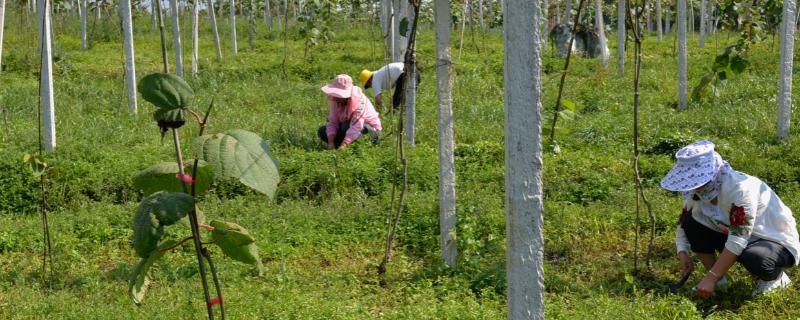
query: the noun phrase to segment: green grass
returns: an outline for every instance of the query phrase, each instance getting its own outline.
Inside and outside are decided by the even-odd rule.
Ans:
[[[327,152],[316,139],[316,128],[324,123],[327,107],[319,88],[339,72],[354,75],[362,68],[378,68],[383,57],[376,28],[341,26],[336,39],[303,57],[303,43],[291,29],[286,54],[278,34],[267,40],[263,28],[254,46],[248,46],[246,26],[241,24],[239,55],[230,54],[227,24],[220,20],[224,59],[216,62],[207,24],[202,28],[200,75],[186,78],[195,90],[198,110],[216,100],[208,132],[242,127],[266,138],[281,165],[282,181],[274,201],[230,183],[217,184],[200,205],[207,216],[237,221],[255,235],[267,273],[260,278],[252,267],[224,259],[219,251],[214,252],[222,280],[228,315],[232,319],[497,319],[505,317],[505,264],[502,35],[499,30],[487,36],[487,50],[479,55],[467,36],[462,58],[454,48],[457,189],[459,265],[454,271],[444,268],[438,255],[437,148],[434,33],[429,25],[422,25],[418,58],[423,74],[418,98],[417,145],[408,151],[410,190],[394,257],[388,268],[388,288],[379,287],[376,271],[383,254],[393,181],[397,181],[392,135],[375,147],[360,142],[343,152]],[[709,317],[717,319],[780,319],[800,316],[796,288],[751,300],[749,278],[740,265],[732,269],[732,287],[707,302],[697,298],[686,288],[677,294],[665,295],[666,287],[679,277],[673,242],[680,198],[658,188],[658,182],[672,165],[671,154],[685,143],[704,138],[713,139],[734,168],[765,179],[791,208],[800,208],[800,149],[795,128],[787,145],[775,145],[778,46],[768,40],[754,47],[748,71],[721,87],[720,95],[679,112],[673,109],[677,90],[677,62],[670,38],[661,43],[650,37],[645,43],[641,109],[642,176],[656,215],[655,251],[650,269],[632,278],[635,197],[632,181],[632,58],[629,54],[625,78],[617,78],[613,59],[606,68],[595,60],[576,58],[567,77],[566,98],[578,103],[577,119],[560,123],[568,132],[558,134],[559,154],[545,153],[545,275],[547,316],[558,319],[677,319]],[[42,246],[36,186],[22,165],[22,155],[37,151],[37,73],[35,24],[14,13],[6,24],[4,70],[0,76],[1,137],[0,161],[0,318],[127,319],[181,319],[206,317],[193,249],[186,245],[154,266],[154,283],[142,306],[136,307],[127,296],[127,278],[137,261],[131,245],[133,212],[142,194],[132,187],[132,177],[147,166],[172,159],[172,144],[162,140],[150,115],[154,108],[140,98],[138,116],[127,111],[121,44],[115,21],[91,23],[91,49],[81,52],[75,19],[56,22],[55,82],[58,136],[57,151],[47,160],[58,169],[48,186],[56,266],[46,281],[40,271]],[[158,37],[143,14],[136,19],[137,77],[161,70]],[[714,55],[732,40],[722,32],[701,49],[690,39],[689,79],[692,86],[707,71]],[[543,58],[543,115],[549,125],[563,61],[552,56],[549,47]],[[382,116],[387,133],[397,126],[394,117]],[[184,28],[184,52],[190,52],[188,26]],[[182,136],[196,135],[196,125],[186,125]],[[189,232],[175,226],[169,235]],[[794,268],[789,273],[797,282],[800,275]],[[646,247],[647,235],[642,234],[640,248]],[[688,284],[699,281],[698,271]]]

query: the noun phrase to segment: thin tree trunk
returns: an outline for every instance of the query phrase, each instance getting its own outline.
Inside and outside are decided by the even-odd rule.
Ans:
[[[401,62],[404,58],[407,47],[408,38],[404,35],[400,35],[400,25],[403,19],[406,18],[410,27],[412,21],[408,8],[408,0],[393,0],[393,16],[394,52],[395,62]]]
[[[541,9],[539,1],[507,0],[507,9],[504,15],[504,39],[505,55],[504,68],[505,90],[505,116],[506,214],[506,259],[508,319],[544,319],[543,216],[541,110],[541,30],[538,26],[541,18]]]
[[[214,8],[213,3],[214,0],[207,0],[208,6],[208,12],[212,30],[214,41],[216,53],[217,61],[222,59],[221,47],[218,29],[216,17]]]
[[[689,33],[694,33],[695,31],[695,13],[694,9],[693,4],[692,2],[688,2],[689,8],[689,10],[688,15],[689,13],[687,24],[688,22],[689,29]]]
[[[156,7],[155,2],[159,0],[150,0],[150,13],[152,26],[152,30],[156,30],[158,27],[156,13]],[[85,4],[87,0],[78,0]],[[84,6],[84,11],[86,11]]]
[[[87,31],[87,18],[88,14],[87,5],[88,0],[78,0],[80,3],[81,27],[81,50],[87,50],[88,46]]]
[[[607,65],[608,61],[610,58],[610,53],[608,48],[607,39],[605,33],[605,28],[603,19],[602,4],[602,0],[596,0],[595,21],[595,25],[602,51],[600,58],[601,61],[604,66]]]
[[[276,24],[277,22],[277,27],[280,31],[282,29],[281,14],[281,0],[276,0],[276,11],[275,9],[277,19]]]
[[[386,56],[390,59],[391,62],[395,62],[396,56],[395,58],[394,26],[395,22],[393,12],[393,8],[391,0],[381,0],[381,17],[382,31],[384,39],[385,47],[387,52]]]
[[[625,61],[626,28],[625,17],[626,0],[618,0],[617,35],[617,52],[618,56],[617,63],[617,74],[620,78],[624,75]]]
[[[265,0],[265,13],[264,11],[265,19],[265,25],[266,23],[268,30],[269,35],[273,32],[273,19],[270,6],[270,0]]]
[[[137,114],[137,104],[136,81],[135,62],[134,45],[132,19],[131,5],[130,0],[120,0],[120,7],[122,22],[124,50],[126,58],[125,69],[126,79],[128,92],[128,101],[129,109],[133,114]]]
[[[546,52],[548,38],[550,30],[549,21],[549,5],[550,5],[548,0],[542,0],[543,4],[542,11],[542,17],[541,21],[542,29],[542,36],[541,40],[542,44],[542,52]],[[494,23],[494,17],[491,22]],[[502,1],[504,0],[499,0]]]
[[[192,11],[192,64],[191,68],[192,76],[196,76],[198,72],[199,56],[199,8],[200,0],[194,0]]]
[[[97,0],[95,1],[96,9],[96,19],[99,21],[101,18],[102,0]]]
[[[656,17],[655,21],[656,25],[658,41],[661,42],[663,37],[663,32],[662,5],[662,0],[657,0],[656,3]]]
[[[490,31],[493,30],[495,19],[495,13],[493,9],[493,0],[488,0],[486,10],[488,11],[489,17],[488,23],[488,27]],[[549,0],[543,0],[545,3]]]
[[[406,77],[406,94],[405,103],[406,111],[405,132],[406,144],[413,147],[415,140],[416,97],[416,89],[417,84],[416,79],[416,53],[413,51],[412,64],[406,63],[406,67],[410,66],[410,68],[404,68],[404,70]],[[413,24],[415,19],[413,11],[410,10],[409,21],[409,25]],[[407,41],[407,47],[404,51],[406,52],[415,45]]]
[[[705,44],[706,28],[707,23],[706,18],[707,20],[706,11],[706,0],[701,0],[700,9],[700,31],[699,46],[700,48],[704,48]]]
[[[463,5],[462,16],[459,45],[459,56],[458,58],[461,62],[461,58],[463,49],[463,45],[464,33],[466,28],[466,24],[468,11],[468,6],[469,0],[464,0]],[[505,1],[506,0],[501,0],[501,3]]]
[[[565,9],[563,15],[562,21],[566,22],[564,23],[569,23],[572,19],[572,7],[573,3],[571,2],[574,0],[566,0],[565,3]]]
[[[43,113],[44,139],[45,149],[48,153],[53,152],[56,145],[56,137],[55,116],[54,95],[52,71],[52,58],[51,17],[49,0],[40,0],[38,7],[38,24],[41,56],[40,93],[41,106]]]
[[[163,14],[161,5],[162,1],[160,0],[155,1],[158,20],[159,26],[160,37],[161,43],[162,55],[163,73],[169,73],[169,65],[167,55],[168,55],[167,51],[166,40],[166,33],[163,18]]]
[[[708,25],[706,30],[708,35],[713,35],[715,30],[714,25],[715,25],[714,21],[714,17],[715,9],[714,0],[708,0],[709,7],[707,12],[708,18],[707,16],[707,21]],[[767,15],[767,22],[769,18]]]
[[[255,46],[256,28],[257,28],[256,21],[255,13],[254,0],[250,0],[247,4],[248,31],[248,39],[249,45],[251,49]]]
[[[5,0],[0,0],[0,74],[2,74],[2,64],[3,44],[4,29],[5,7]]]
[[[171,13],[172,17],[172,25],[173,34],[175,57],[175,65],[176,75],[180,77],[184,76],[182,60],[182,47],[181,43],[180,30],[179,16],[178,9],[179,11],[177,0],[170,0]]]
[[[231,28],[232,48],[233,54],[238,54],[237,40],[236,31],[236,15],[235,0],[230,0],[229,4],[230,10],[230,22]]]
[[[436,47],[437,57],[436,65],[438,97],[438,127],[439,135],[438,139],[439,149],[439,218],[442,259],[448,267],[455,268],[457,259],[456,224],[457,220],[456,213],[454,151],[454,122],[452,108],[452,96],[453,74],[451,55],[451,30],[452,18],[449,0],[435,0]]]
[[[478,0],[479,6],[479,19],[481,30],[482,47],[482,51],[485,52],[486,50],[486,32],[485,19],[484,8],[484,4],[483,0]]]
[[[665,27],[664,31],[665,35],[669,35],[671,31],[671,19],[670,21],[671,15],[671,8],[670,4],[667,4],[666,7],[666,15],[664,20],[665,26]]]
[[[790,126],[792,102],[792,76],[793,70],[795,22],[797,8],[795,0],[783,0],[783,11],[781,27],[781,62],[778,97],[778,112],[777,137],[779,142],[784,142],[788,139]]]
[[[687,108],[688,104],[687,81],[687,31],[686,25],[687,21],[686,16],[686,0],[677,0],[677,17],[676,22],[678,25],[678,39],[679,73],[678,109],[683,110]]]
[[[797,12],[796,16],[795,17],[797,28],[797,30],[800,30],[800,10],[796,10]]]

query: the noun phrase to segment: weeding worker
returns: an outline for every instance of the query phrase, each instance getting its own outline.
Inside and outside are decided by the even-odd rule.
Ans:
[[[394,87],[394,93],[392,99],[392,105],[395,110],[400,107],[402,97],[406,82],[406,76],[404,70],[404,63],[398,62],[391,63],[373,72],[366,69],[362,70],[359,75],[359,80],[366,90],[372,87],[376,105],[378,112],[382,111],[382,94],[384,90]],[[416,84],[419,85],[420,81],[420,73],[418,69],[416,71]]]
[[[369,99],[360,88],[354,85],[350,76],[342,74],[337,76],[331,83],[320,89],[326,94],[330,109],[327,124],[318,129],[318,135],[322,141],[326,143],[329,149],[343,148],[357,140],[364,134],[368,134],[373,143],[377,143],[379,134],[382,129],[379,116]]]
[[[753,296],[789,286],[791,281],[783,270],[797,264],[800,245],[796,223],[791,210],[783,203],[769,186],[757,178],[734,170],[714,149],[715,145],[709,141],[700,141],[680,149],[676,154],[677,163],[661,181],[661,186],[665,189],[682,193],[683,206],[676,232],[676,245],[681,267],[684,274],[692,272],[695,265],[689,255],[690,250],[695,253],[708,272],[696,287],[698,295],[704,299],[712,296],[716,288],[727,285],[725,274],[737,260],[751,275],[755,281]]]

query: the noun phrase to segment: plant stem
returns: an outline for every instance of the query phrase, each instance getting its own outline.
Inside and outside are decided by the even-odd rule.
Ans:
[[[209,303],[211,299],[209,291],[207,277],[204,264],[202,251],[204,250],[201,243],[201,239],[196,212],[194,208],[188,213],[189,217],[192,234],[192,237],[195,248],[198,264],[199,271],[201,276],[208,316],[209,320],[214,320],[213,306]],[[180,146],[178,130],[172,127],[173,141],[175,146],[177,163],[179,168],[179,173],[184,174],[184,167],[182,154]],[[186,190],[186,184],[184,184],[184,190]]]
[[[209,265],[218,299],[218,303],[220,307],[221,320],[224,320],[225,318],[224,299],[221,290],[221,286],[215,266],[211,258],[210,252],[205,248],[203,248],[203,255],[206,259]]]
[[[572,31],[572,35],[569,42],[568,51],[563,71],[561,77],[560,82],[559,89],[556,101],[555,110],[553,117],[549,138],[551,145],[555,140],[555,129],[559,113],[561,110],[563,90],[565,83],[565,79],[567,74],[571,59],[572,53],[572,48],[576,34],[580,16],[581,11],[583,7],[584,0],[580,0],[577,10],[577,13],[574,18]]]
[[[42,266],[42,276],[46,276],[47,265],[48,259],[52,268],[52,248],[47,215],[48,210],[47,207],[46,195],[45,178],[46,170],[40,177],[40,192],[41,196],[40,209],[40,216],[43,228],[43,247]],[[43,109],[42,100],[42,81],[38,82],[39,89],[37,113],[37,133],[38,151],[39,157],[44,158],[44,149],[42,135],[42,113]],[[44,10],[48,10],[49,2],[48,0],[39,0],[44,2]],[[45,46],[41,44],[40,52],[40,56],[43,56],[45,51]],[[43,66],[41,63],[39,69],[40,79],[43,73]]]
[[[163,71],[164,73],[168,73],[169,71],[166,42],[165,27],[163,21],[161,4],[161,0],[155,0],[156,7],[158,20],[160,32],[162,53]]]
[[[182,239],[176,243],[166,248],[160,250],[160,252],[166,252],[171,250],[181,245],[187,241],[192,239],[193,238],[192,236],[188,236],[188,237]]]
[[[378,268],[378,272],[381,286],[385,288],[387,284],[385,279],[386,267],[393,254],[393,242],[398,228],[401,215],[403,210],[408,187],[408,163],[404,153],[404,146],[403,142],[404,138],[404,112],[405,108],[400,108],[398,123],[398,143],[399,155],[403,169],[403,182],[400,194],[399,201],[395,214],[393,224],[387,238],[387,244],[384,257]],[[409,66],[414,67],[416,36],[419,18],[415,18],[412,25],[405,55],[405,68],[410,71]],[[420,2],[410,1],[414,8],[414,17],[418,17]],[[405,102],[406,91],[404,91],[402,96],[403,105]],[[407,77],[406,81],[411,83],[411,77]]]
[[[628,20],[636,19],[636,23],[631,25],[633,30],[635,45],[635,66],[634,89],[634,111],[633,115],[634,119],[633,137],[634,149],[633,166],[636,189],[636,224],[634,246],[634,271],[638,272],[638,241],[640,229],[640,220],[641,202],[644,202],[647,209],[651,226],[650,231],[650,237],[648,245],[648,250],[645,259],[646,266],[650,268],[650,260],[654,246],[655,230],[655,216],[652,210],[652,206],[644,193],[642,182],[639,171],[639,137],[638,116],[640,92],[640,82],[642,58],[642,47],[643,35],[638,23],[641,21],[641,12],[634,15],[630,8],[628,3]]]

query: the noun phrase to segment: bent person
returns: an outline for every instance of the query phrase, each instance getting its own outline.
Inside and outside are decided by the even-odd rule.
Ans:
[[[327,94],[330,109],[327,124],[318,129],[318,135],[322,141],[326,143],[329,149],[343,148],[357,140],[364,134],[368,135],[373,143],[377,143],[382,128],[379,116],[369,99],[358,86],[353,86],[351,77],[343,74],[338,76],[329,84],[320,89]]]
[[[382,109],[382,94],[385,89],[395,87],[392,99],[392,105],[395,110],[399,107],[405,90],[406,80],[404,69],[405,63],[397,62],[391,63],[373,72],[366,69],[362,70],[359,75],[359,80],[366,90],[372,87],[375,100],[375,104],[379,113]],[[420,82],[420,73],[418,69],[416,71],[416,85],[418,86]]]
[[[684,202],[676,233],[676,246],[682,270],[685,275],[693,270],[694,264],[689,255],[690,250],[695,253],[704,266],[707,272],[696,288],[699,296],[704,299],[712,296],[716,288],[727,284],[725,274],[737,260],[751,274],[755,281],[753,296],[789,286],[791,281],[783,270],[797,264],[800,245],[796,223],[791,210],[783,203],[769,186],[757,178],[734,170],[714,149],[715,145],[709,141],[700,141],[680,149],[676,154],[677,163],[661,181],[661,186],[667,190],[681,192]]]

